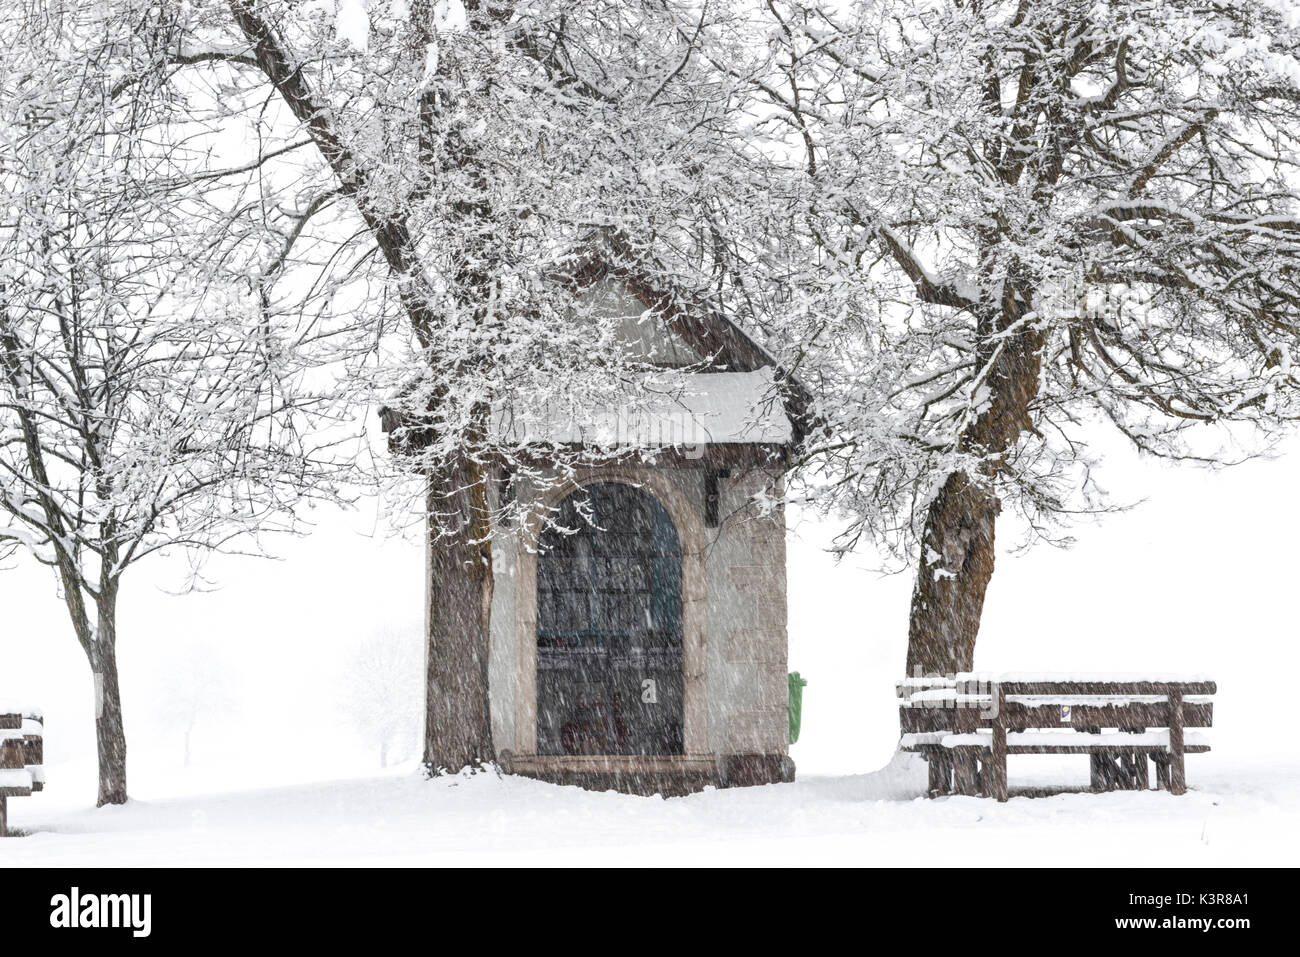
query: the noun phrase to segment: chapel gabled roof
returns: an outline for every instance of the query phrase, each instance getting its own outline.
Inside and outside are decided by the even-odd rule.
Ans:
[[[696,391],[688,413],[699,421],[711,412],[714,419],[728,422],[727,427],[704,426],[713,443],[798,446],[811,427],[811,395],[798,378],[785,372],[767,349],[719,309],[657,277],[624,248],[607,239],[584,250],[553,272],[551,277],[579,294],[603,279],[614,279],[701,359],[691,380]],[[405,426],[409,434],[401,445],[406,451],[422,446],[421,429],[404,414],[386,406],[380,412],[384,432],[391,435]],[[771,409],[757,410],[764,396],[755,393],[776,391],[789,428],[776,425]],[[580,442],[578,436],[593,433],[570,424],[551,437],[536,436],[539,441]],[[738,416],[756,413],[755,425],[747,429],[737,426]],[[726,407],[709,409],[710,392]],[[740,409],[737,403],[747,399],[755,408]],[[393,437],[389,446],[397,450]]]
[[[712,307],[652,278],[650,273],[625,266],[614,265],[606,258],[588,254],[564,272],[557,274],[577,290],[585,289],[602,278],[615,278],[651,312],[655,314],[698,355],[704,359],[709,371],[754,372],[763,367],[777,365],[772,356],[732,321]]]

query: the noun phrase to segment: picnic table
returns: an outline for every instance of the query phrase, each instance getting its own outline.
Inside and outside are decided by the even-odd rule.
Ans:
[[[36,710],[0,707],[0,837],[7,837],[7,802],[10,797],[24,797],[43,789],[45,778],[43,763],[43,715]]]
[[[1150,785],[1148,759],[1156,766],[1156,787],[1179,795],[1186,791],[1185,755],[1211,750],[1203,735],[1185,730],[1212,726],[1214,682],[1207,679],[1151,674],[1127,675],[1090,674],[1072,675],[1014,673],[999,675],[968,673],[951,677],[916,677],[899,681],[901,750],[923,754],[929,765],[929,795],[980,794],[1007,801],[1007,756],[1013,754],[1089,754],[1092,790],[1145,789]]]

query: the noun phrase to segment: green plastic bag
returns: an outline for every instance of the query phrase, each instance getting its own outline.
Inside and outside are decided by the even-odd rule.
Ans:
[[[788,702],[789,740],[791,744],[796,743],[799,737],[801,725],[802,691],[808,682],[796,671],[788,674]]]

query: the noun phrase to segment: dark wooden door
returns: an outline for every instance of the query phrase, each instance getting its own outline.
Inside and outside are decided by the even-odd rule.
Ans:
[[[599,483],[565,500],[555,518],[558,527],[543,534],[538,560],[537,689],[538,752],[544,754],[682,754],[683,686],[681,550],[678,535],[668,514],[650,494],[623,483]]]

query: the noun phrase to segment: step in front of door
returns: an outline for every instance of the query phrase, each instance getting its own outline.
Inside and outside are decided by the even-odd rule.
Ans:
[[[556,784],[574,786],[597,791],[614,790],[626,793],[645,795],[679,796],[699,791],[707,787],[720,787],[722,783],[714,755],[689,757],[677,755],[654,756],[579,755],[563,756],[541,755],[511,757],[501,762],[504,771]]]

